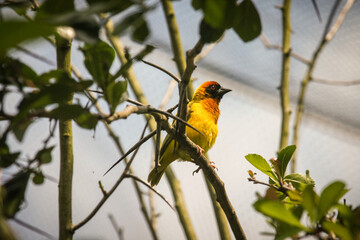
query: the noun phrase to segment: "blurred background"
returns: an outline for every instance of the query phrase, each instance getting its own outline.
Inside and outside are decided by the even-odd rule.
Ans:
[[[245,44],[233,31],[227,31],[223,39],[199,62],[194,74],[194,88],[205,81],[214,80],[233,91],[225,96],[220,105],[219,133],[216,144],[209,152],[210,159],[216,163],[218,176],[224,181],[227,192],[246,234],[249,239],[267,239],[260,232],[272,231],[264,218],[253,209],[252,204],[256,199],[256,192],[265,193],[265,187],[248,183],[248,170],[257,171],[243,157],[250,153],[257,153],[268,159],[275,157],[279,146],[281,115],[279,92],[281,64],[281,51],[268,49],[260,38]],[[297,148],[298,160],[297,172],[304,174],[308,169],[318,191],[334,180],[343,180],[350,190],[345,196],[347,203],[356,206],[360,204],[360,84],[339,85],[311,82],[306,93],[305,110]],[[74,125],[74,153],[73,222],[78,223],[91,211],[103,196],[97,184],[100,179],[108,190],[122,172],[124,165],[120,164],[105,176],[102,175],[120,156],[103,125],[99,123],[95,131],[84,130]],[[116,233],[107,215],[111,214],[122,229],[125,239],[152,239],[142,215],[132,182],[125,180],[93,219],[75,234],[74,239],[116,239]],[[322,52],[314,71],[314,77],[331,81],[350,82],[360,79],[360,1],[355,1],[339,31]],[[192,175],[196,167],[193,163],[175,162],[172,166],[181,183],[189,213],[199,239],[220,239],[211,203],[202,172]],[[291,10],[292,32],[291,49],[306,59],[310,59],[322,37],[326,22],[334,1],[322,0],[317,1],[322,21],[319,21],[312,2],[308,1],[293,1]],[[55,236],[58,232],[57,193],[57,183],[45,179],[44,185],[36,186],[31,183],[26,192],[26,202],[17,217]],[[163,10],[159,6],[146,16],[151,29],[151,36],[147,42],[157,48],[145,59],[177,74],[173,59]],[[159,106],[171,80],[167,75],[139,61],[133,67],[147,98],[152,106]],[[188,1],[174,1],[173,5],[178,22],[184,50],[192,48],[198,39],[198,26],[201,19],[201,12],[195,12]],[[273,45],[282,45],[282,27],[280,11],[274,6],[281,5],[282,1],[269,1],[253,0],[261,16],[262,32]],[[158,231],[161,239],[186,239],[176,213],[161,199],[156,196],[156,210],[158,214]],[[111,124],[126,150],[139,140],[145,121],[142,115],[132,115],[126,120],[120,120]],[[42,140],[48,136],[48,120],[41,120],[28,130],[22,144],[11,138],[11,149],[24,151],[24,156],[30,156],[42,146]],[[307,66],[302,62],[292,58],[290,84],[291,108],[294,114],[298,94]],[[153,143],[149,141],[141,147],[133,163],[135,174],[146,180],[149,171],[153,154]],[[43,40],[23,44],[24,47],[55,61],[56,57],[55,48]],[[30,65],[39,73],[48,71],[54,67],[15,51],[11,55]],[[72,51],[72,62],[86,79],[90,77],[83,63],[83,54],[78,50],[79,42],[74,41]],[[43,239],[45,238],[11,221],[12,227],[19,239]],[[56,144],[51,165],[44,166],[43,171],[56,179],[59,171],[59,150]],[[165,177],[156,188],[172,203],[172,195]],[[130,52],[138,52],[142,47],[131,41],[125,34],[121,39]],[[6,100],[9,108],[15,111],[19,98],[14,94]],[[174,92],[166,108],[174,106],[179,100],[176,86]],[[3,172],[4,179],[11,174],[13,168]],[[268,181],[259,173],[257,179]],[[117,109],[126,107],[126,102]],[[117,61],[113,70],[120,65]],[[52,143],[57,144],[56,136]],[[132,91],[129,96],[134,99]]]

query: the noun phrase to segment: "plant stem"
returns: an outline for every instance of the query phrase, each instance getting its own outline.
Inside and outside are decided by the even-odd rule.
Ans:
[[[282,8],[283,37],[282,58],[282,64],[281,81],[280,92],[282,115],[281,129],[280,144],[279,149],[282,149],[287,146],[288,143],[289,131],[290,113],[291,115],[289,92],[290,65],[290,55],[291,49],[290,45],[291,39],[291,20],[290,16],[291,6],[291,0],[284,0],[284,4]]]
[[[161,0],[162,5],[165,16],[171,42],[172,50],[174,55],[174,59],[180,76],[182,76],[185,70],[186,66],[186,64],[184,52],[182,46],[179,30],[176,19],[175,14],[172,3],[172,1],[168,0]],[[189,83],[188,87],[187,92],[188,97],[191,98],[194,92],[193,85]],[[192,84],[192,80],[190,80],[191,82]]]
[[[59,235],[59,239],[64,240],[71,240],[73,235],[72,228],[72,188],[73,166],[73,149],[72,120],[59,120],[60,154],[60,164],[59,187]],[[64,70],[70,77],[71,73],[71,41],[58,36],[56,38],[57,64],[58,69]],[[66,102],[65,104],[72,105],[72,95]],[[59,81],[63,81],[61,78]]]
[[[186,220],[182,224],[183,230],[184,228],[185,233],[192,231],[188,229],[193,229],[192,224],[190,220],[187,216],[189,215],[186,207],[181,188],[180,187],[174,188],[174,185],[170,185],[173,195],[178,197],[176,205],[183,205],[176,209],[180,219]],[[120,40],[118,37],[112,35],[113,28],[113,24],[110,18],[105,27],[107,37],[111,43],[115,50],[122,64],[126,64],[127,60],[126,61],[124,50]],[[127,70],[126,76],[135,95],[138,101],[146,105],[149,104],[133,71],[131,67]],[[178,181],[175,175],[171,174],[172,170],[171,166],[168,166],[167,171],[171,172],[165,175],[169,183]],[[149,127],[152,132],[156,129],[156,123],[154,119],[149,116],[145,115],[149,122]]]
[[[217,201],[216,198],[216,194],[214,189],[211,184],[207,179],[205,175],[204,176],[211,199],[213,205],[214,211],[216,218],[218,226],[220,237],[221,240],[229,240],[231,239],[231,235],[229,230],[227,221],[226,216],[220,205]]]

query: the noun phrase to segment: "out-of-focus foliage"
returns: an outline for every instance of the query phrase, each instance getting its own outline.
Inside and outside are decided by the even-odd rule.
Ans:
[[[249,171],[250,176],[249,180],[255,183],[269,185],[268,189],[265,196],[259,196],[259,198],[254,204],[255,209],[267,217],[270,224],[274,229],[276,233],[269,233],[274,235],[276,239],[284,239],[290,237],[297,239],[307,236],[314,236],[323,239],[319,236],[326,236],[332,238],[336,236],[341,239],[350,240],[358,239],[360,236],[360,222],[359,207],[354,209],[344,203],[340,203],[340,199],[344,196],[347,191],[343,182],[337,181],[331,183],[323,189],[319,195],[314,189],[315,183],[310,177],[308,173],[304,175],[297,173],[286,175],[286,168],[296,148],[292,145],[285,148],[278,153],[277,159],[271,159],[268,163],[262,156],[255,154],[250,154],[245,157],[252,165],[269,177],[269,183],[262,183],[255,178],[255,173]]]

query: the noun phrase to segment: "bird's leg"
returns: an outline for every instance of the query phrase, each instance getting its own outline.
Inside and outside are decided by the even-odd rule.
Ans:
[[[211,161],[209,161],[210,164],[212,168],[217,170],[219,169],[215,166],[215,162]]]

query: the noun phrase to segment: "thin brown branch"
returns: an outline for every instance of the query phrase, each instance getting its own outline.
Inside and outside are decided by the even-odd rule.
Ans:
[[[134,175],[130,174],[126,174],[125,177],[134,179],[135,180],[141,183],[147,187],[155,193],[167,203],[169,207],[170,206],[175,212],[175,209],[165,197],[149,184],[144,180]]]
[[[34,232],[35,232],[40,235],[47,238],[48,239],[56,239],[56,237],[36,227],[17,218],[13,218],[12,220],[23,227],[24,227]]]
[[[112,214],[109,214],[108,216],[114,228],[114,229],[116,232],[119,240],[124,240],[124,238],[123,229],[120,227],[118,225],[115,219]]]
[[[323,37],[320,42],[313,55],[308,67],[306,74],[301,83],[300,91],[298,96],[297,109],[295,119],[294,127],[293,144],[296,145],[298,144],[299,134],[299,130],[303,115],[304,109],[305,96],[307,89],[309,83],[312,78],[311,77],[319,56],[322,51],[326,45],[333,37],[336,33],[341,25],[349,9],[353,5],[354,0],[348,0],[341,11],[335,23],[331,28],[327,34],[326,31],[331,22],[336,11],[336,9],[339,5],[335,2],[333,7],[332,12],[329,17],[325,28]],[[296,151],[293,156],[291,167],[291,172],[296,172],[297,156]]]
[[[160,70],[168,75],[172,78],[177,82],[180,83],[181,81],[180,79],[170,72],[163,68],[153,63],[143,60],[142,61],[142,62]]]
[[[310,78],[311,82],[317,83],[330,85],[343,86],[350,86],[360,84],[360,79],[349,81],[340,81],[324,79],[312,77]]]
[[[282,51],[282,47],[280,45],[272,44],[268,38],[263,32],[260,36],[260,38],[266,48],[270,49],[274,49],[277,50]],[[309,60],[297,53],[292,50],[291,49],[290,56],[291,56],[295,59],[305,64],[309,64],[310,62],[310,60]]]
[[[52,66],[56,66],[56,64],[54,62],[47,58],[43,56],[37,54],[27,49],[20,46],[16,46],[15,48],[24,53],[42,62]]]

